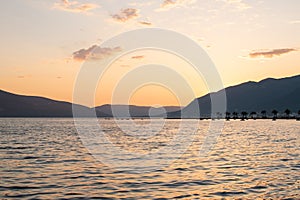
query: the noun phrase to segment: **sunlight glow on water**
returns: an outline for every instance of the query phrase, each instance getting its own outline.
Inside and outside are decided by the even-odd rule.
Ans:
[[[126,198],[146,199],[167,198],[195,199],[210,198],[282,198],[299,198],[300,194],[300,122],[295,121],[279,120],[275,122],[268,120],[230,121],[225,123],[224,131],[219,138],[215,148],[205,157],[199,157],[199,150],[203,141],[209,122],[201,121],[199,125],[199,130],[193,143],[184,155],[167,155],[181,157],[167,167],[150,171],[146,173],[138,173],[127,171],[120,171],[104,165],[94,159],[82,144],[71,119],[44,118],[28,119],[17,119],[0,119],[0,158],[1,162],[0,177],[0,199],[29,198],[55,199],[88,198],[102,199],[109,198],[115,199]],[[179,121],[175,120],[167,120],[165,126],[167,131],[141,139],[122,134],[112,120],[99,120],[104,126],[112,142],[129,151],[145,152],[158,149],[167,143],[178,125]],[[135,120],[138,124],[145,127],[149,124],[147,120]],[[189,137],[189,131],[182,133]]]

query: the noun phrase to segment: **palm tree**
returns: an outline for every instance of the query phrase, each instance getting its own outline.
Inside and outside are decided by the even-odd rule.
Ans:
[[[242,116],[242,120],[246,119],[248,114],[246,111],[242,111],[244,112],[241,112]]]
[[[267,115],[267,111],[266,110],[263,110],[262,112],[261,110],[262,118],[265,119],[267,118],[266,113]]]
[[[231,113],[227,111],[226,113],[225,111],[225,116],[226,120],[229,120],[230,118]]]
[[[253,112],[250,113],[250,117],[255,120],[256,119],[256,115],[257,113],[253,111]]]
[[[223,118],[222,117],[222,113],[221,112],[217,112],[216,114],[216,118],[219,119]]]
[[[273,120],[276,120],[278,112],[275,108],[272,112],[273,116]]]
[[[237,112],[233,112],[233,118],[234,120],[238,118],[238,113]]]
[[[283,112],[286,114],[286,118],[289,118],[290,116],[291,111],[288,109],[287,109]]]

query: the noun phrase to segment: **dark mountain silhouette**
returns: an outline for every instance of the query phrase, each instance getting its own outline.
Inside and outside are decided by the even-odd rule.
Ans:
[[[112,116],[117,117],[131,117],[129,116],[136,117],[150,117],[148,116],[157,117],[166,117],[168,112],[172,112],[180,110],[181,108],[177,106],[173,106],[157,107],[159,108],[147,106],[123,105],[114,105],[104,104],[106,105],[99,106],[95,108],[97,115],[97,116],[110,117]]]
[[[278,79],[270,78],[257,82],[252,81],[229,87],[225,88],[226,95],[227,99],[227,111],[232,113],[233,112],[239,112],[245,111],[249,112],[255,111],[259,113],[263,110],[266,110],[269,115],[274,108],[282,113],[287,108],[293,111],[293,112],[297,112],[300,108],[300,75],[291,77]],[[184,117],[195,117],[199,117],[199,113],[195,116],[195,110],[200,109],[200,113],[201,117],[206,117],[211,115],[211,96],[217,97],[220,96],[222,91],[220,91],[215,93],[211,93],[196,99],[191,102],[190,104],[180,111],[168,113],[168,117],[173,118],[179,118],[182,112]]]
[[[72,117],[72,104],[68,102],[58,101],[52,100],[47,98],[31,96],[19,95],[14,94],[4,91],[0,90],[0,117]],[[175,106],[169,106],[158,108],[151,107],[147,106],[119,105],[104,105],[94,108],[90,108],[83,106],[74,104],[79,111],[81,117],[89,117],[93,116],[93,109],[95,109],[98,117],[139,117],[148,117],[149,115],[154,116],[161,117],[166,116],[167,112],[177,111],[182,108]],[[112,107],[115,109],[113,109],[115,116],[112,112]],[[128,115],[128,110],[131,115]]]
[[[226,88],[227,104],[227,111],[232,113],[235,112],[241,113],[243,111],[250,113],[254,111],[258,113],[265,109],[269,115],[275,109],[282,113],[287,109],[291,110],[293,112],[300,110],[300,75],[291,77],[279,79],[268,78],[259,82],[248,82]],[[115,117],[129,117],[128,111],[132,117],[165,116],[172,118],[177,118],[181,116],[180,114],[184,112],[184,117],[199,118],[199,114],[196,110],[200,109],[201,117],[206,117],[211,115],[211,94],[216,97],[220,96],[223,91],[219,91],[219,92],[208,94],[194,100],[187,106],[180,111],[180,107],[172,106],[157,108],[147,106],[121,105],[104,105],[93,108],[89,108],[81,105],[74,105],[79,109],[82,117],[94,116],[92,114],[93,109],[95,109],[98,117],[112,117],[114,110]],[[72,104],[68,102],[57,101],[41,97],[18,95],[0,90],[0,117],[72,117]]]
[[[72,104],[67,102],[59,101],[52,100],[47,98],[31,96],[18,95],[14,94],[4,91],[0,90],[0,117],[72,117]],[[84,106],[78,105],[74,105],[82,111],[83,115],[89,115],[90,109]]]

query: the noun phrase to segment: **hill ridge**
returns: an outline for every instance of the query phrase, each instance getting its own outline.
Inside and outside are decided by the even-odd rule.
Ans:
[[[97,106],[92,108],[77,104],[73,105],[82,110],[82,116],[90,116],[95,109],[99,117],[112,117],[112,108],[121,108],[116,112],[119,117],[130,117],[124,107],[129,107],[130,113],[134,117],[148,117],[150,108],[153,110],[152,114],[157,114],[158,116],[179,117],[181,112],[188,110],[195,110],[195,105],[199,106],[201,115],[211,115],[210,110],[211,104],[210,99],[210,95],[219,95],[219,93],[225,90],[227,98],[227,109],[229,112],[238,111],[236,112],[246,111],[250,112],[255,111],[267,110],[269,113],[272,109],[276,109],[280,111],[287,108],[295,112],[300,109],[300,75],[281,78],[267,78],[257,82],[253,81],[250,81],[227,87],[219,91],[206,94],[194,100],[184,108],[173,106],[165,106],[157,108],[150,106],[129,105],[119,104],[114,105],[108,104]],[[16,94],[0,89],[0,117],[72,117],[72,103],[65,101],[55,100],[45,97]],[[104,112],[104,108],[107,110]]]

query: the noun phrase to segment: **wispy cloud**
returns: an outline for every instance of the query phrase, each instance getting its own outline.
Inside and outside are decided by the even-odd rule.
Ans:
[[[175,4],[176,4],[176,0],[164,0],[162,4],[161,3],[161,7],[166,7],[171,6]]]
[[[124,8],[126,9],[121,9],[119,12],[119,13],[111,15],[114,20],[120,22],[125,22],[131,19],[135,18],[139,16],[138,13],[139,11],[137,9],[133,8]]]
[[[27,78],[31,78],[33,76],[29,74],[27,75],[20,75],[16,77],[20,79]]]
[[[292,21],[288,22],[291,24],[300,24],[300,20],[294,20]]]
[[[156,2],[155,1],[151,1],[147,0],[149,1],[137,2],[132,2],[128,4],[129,6],[136,7],[147,7],[152,5]]]
[[[163,0],[163,1],[160,6],[161,7],[155,10],[158,11],[166,11],[173,8],[177,7],[181,7],[186,6],[192,4],[193,4],[198,0]]]
[[[267,58],[271,58],[275,56],[279,56],[283,54],[286,54],[290,52],[297,51],[297,49],[291,48],[284,48],[280,49],[266,50],[264,50],[254,51],[250,53],[249,52],[249,57],[251,58],[262,57]]]
[[[150,26],[152,25],[152,23],[147,21],[139,21],[139,23],[143,25]]]
[[[224,2],[235,7],[236,9],[241,11],[251,8],[251,6],[243,1],[244,0],[223,0]]]
[[[130,65],[128,65],[127,65],[124,64],[119,66],[123,67],[130,67]]]
[[[100,60],[109,56],[113,55],[113,54],[122,50],[121,47],[116,47],[112,48],[106,47],[103,48],[96,45],[94,45],[86,49],[81,49],[77,51],[73,52],[73,59],[77,61],[83,61],[88,59],[91,60]]]
[[[54,8],[57,9],[69,12],[80,13],[87,13],[91,10],[96,9],[94,8],[101,7],[97,4],[91,3],[81,3],[77,1],[62,0],[58,3],[54,3]]]
[[[133,56],[130,58],[135,59],[142,59],[146,56],[142,55],[136,55],[138,56]]]

